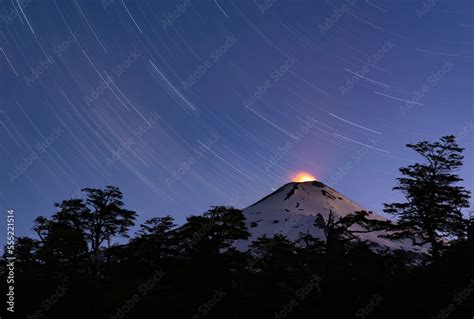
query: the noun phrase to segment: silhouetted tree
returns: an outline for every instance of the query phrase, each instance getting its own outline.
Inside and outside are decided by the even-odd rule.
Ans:
[[[337,255],[343,253],[346,243],[347,243],[358,238],[355,234],[372,232],[383,228],[388,222],[371,219],[367,218],[373,213],[365,211],[359,211],[340,217],[336,220],[334,213],[330,210],[327,221],[325,221],[322,215],[318,214],[315,221],[315,226],[316,226],[324,230],[326,242],[326,252],[330,255]]]
[[[123,208],[124,204],[122,201],[123,195],[119,188],[112,186],[107,186],[104,190],[88,188],[83,189],[87,196],[85,201],[84,208],[79,215],[80,217],[80,224],[84,225],[84,231],[87,239],[90,244],[92,252],[96,254],[105,240],[109,245],[111,238],[117,236],[128,237],[127,233],[130,227],[134,225],[134,221],[137,215],[136,212],[129,210]]]
[[[296,290],[305,284],[312,277],[306,273],[302,273],[304,260],[300,250],[295,243],[282,234],[277,233],[271,237],[261,236],[250,245],[250,251],[253,258],[250,268],[254,271],[255,275],[248,284],[254,290],[254,294],[262,296],[262,300],[256,302],[254,307],[263,309],[267,312],[278,312],[283,305],[294,297]]]
[[[123,208],[123,195],[117,187],[107,186],[104,190],[88,188],[82,190],[86,193],[86,199],[70,199],[55,204],[60,210],[52,216],[51,220],[41,216],[36,219],[34,229],[41,241],[42,245],[41,252],[45,258],[52,258],[51,263],[55,261],[72,260],[84,256],[88,257],[91,274],[96,277],[99,271],[98,266],[100,259],[101,246],[105,243],[109,246],[112,238],[117,236],[128,237],[127,233],[136,218],[136,212]]]
[[[468,242],[470,242],[474,243],[474,213],[472,212],[470,212],[469,217],[465,219],[466,229],[466,235],[465,237]]]
[[[391,230],[395,231],[388,237],[394,239],[411,239],[414,245],[421,245],[430,244],[432,260],[438,260],[442,249],[449,240],[460,235],[463,228],[463,220],[461,209],[469,206],[470,193],[461,186],[455,185],[463,180],[454,172],[462,166],[462,154],[463,148],[459,147],[454,136],[446,136],[435,142],[422,141],[416,144],[407,144],[407,147],[414,150],[422,157],[424,161],[399,169],[404,176],[398,179],[398,184],[393,190],[400,190],[406,198],[406,202],[386,204],[384,211],[397,216],[397,225]]]
[[[286,238],[288,237],[281,234],[276,234],[272,237],[262,236],[250,244],[250,248],[257,258],[256,262],[257,269],[272,272],[278,272],[291,267],[297,253],[297,249],[294,243]]]
[[[27,237],[17,237],[15,245],[15,256],[19,271],[25,271],[33,268],[37,268],[41,267],[40,259],[38,261],[38,251],[40,248],[40,241]]]
[[[170,289],[173,293],[171,299],[176,300],[181,300],[180,306],[174,305],[175,311],[181,313],[186,308],[196,311],[202,302],[214,294],[216,289],[226,291],[230,290],[234,284],[236,276],[239,272],[235,270],[245,259],[241,257],[243,253],[236,251],[233,245],[236,240],[244,240],[249,237],[243,213],[239,210],[231,207],[217,206],[199,216],[189,216],[185,224],[174,230],[173,241],[178,244],[174,247],[176,257],[171,260],[169,270],[176,279]],[[187,317],[193,317],[191,312]]]
[[[179,232],[186,250],[189,252],[207,255],[211,254],[216,255],[221,251],[229,249],[233,245],[234,241],[247,239],[250,235],[245,224],[245,218],[240,210],[231,207],[217,206],[208,211],[201,216],[191,216],[187,218],[186,224],[182,226]]]
[[[428,318],[447,309],[441,307],[456,301],[455,308],[449,306],[450,318],[470,318],[474,310],[474,294],[468,294],[474,273],[474,218],[461,218],[460,209],[466,205],[468,192],[454,184],[461,180],[451,172],[463,159],[449,153],[459,150],[446,138],[447,145],[430,143],[416,147],[427,156],[426,163],[408,167],[397,188],[407,194],[407,204],[393,204],[401,222],[397,224],[372,218],[370,212],[360,211],[338,218],[331,210],[328,219],[318,214],[315,223],[324,233],[325,240],[306,231],[294,242],[280,233],[271,237],[263,236],[250,243],[246,251],[235,249],[242,246],[240,240],[249,240],[243,211],[229,207],[214,207],[200,216],[189,216],[183,225],[177,227],[170,216],[150,218],[143,223],[130,241],[110,244],[118,236],[126,236],[136,217],[136,213],[125,209],[119,188],[85,189],[86,198],[65,200],[55,206],[59,209],[49,218],[40,216],[35,221],[33,229],[38,238],[18,237],[14,252],[16,259],[15,271],[16,317],[70,318],[212,318],[337,318],[367,317],[380,318]],[[375,248],[370,242],[360,240],[358,234],[381,230],[387,230],[393,238],[401,238],[415,230],[415,241],[429,240],[429,231],[434,229],[440,245],[449,242],[435,267],[427,267],[419,253],[412,251]],[[0,271],[0,288],[5,289],[7,272]],[[0,260],[0,269],[9,269],[5,254]],[[67,286],[65,295],[57,296],[58,287]],[[154,281],[159,272],[165,275]]]
[[[146,220],[144,224],[141,225],[136,237],[131,240],[130,247],[138,260],[153,266],[157,266],[164,258],[173,254],[177,247],[177,245],[174,240],[174,234],[173,229],[176,227],[171,216],[167,216],[163,217],[157,217]]]

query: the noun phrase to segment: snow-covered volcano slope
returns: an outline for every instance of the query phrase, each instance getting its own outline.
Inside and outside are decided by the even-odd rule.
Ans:
[[[311,182],[289,183],[252,205],[244,209],[243,212],[247,220],[247,226],[251,235],[250,242],[264,235],[270,237],[278,233],[285,235],[291,240],[296,240],[301,233],[309,233],[323,240],[325,239],[324,230],[314,225],[317,215],[321,214],[326,222],[331,210],[334,214],[336,219],[361,210],[367,210],[333,189],[318,181]],[[414,247],[407,241],[394,241],[378,237],[382,232],[356,234],[363,240],[367,240],[382,247],[393,249],[401,249],[413,251],[420,251],[419,247]],[[386,220],[383,216],[372,214],[367,218],[379,220]],[[356,224],[353,229],[361,229]]]

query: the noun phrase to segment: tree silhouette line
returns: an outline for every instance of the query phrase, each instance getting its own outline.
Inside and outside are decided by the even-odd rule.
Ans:
[[[293,242],[282,234],[261,237],[250,243],[247,250],[236,250],[235,241],[250,239],[245,218],[240,210],[230,207],[216,206],[201,215],[189,216],[183,225],[177,226],[171,216],[155,217],[145,221],[130,239],[129,233],[137,218],[137,213],[125,208],[122,192],[117,187],[108,186],[103,189],[83,188],[84,198],[73,198],[55,204],[56,212],[50,217],[37,217],[34,222],[35,237],[17,237],[15,246],[16,300],[15,317],[23,318],[471,318],[474,314],[474,218],[463,215],[462,209],[469,207],[470,192],[458,184],[463,180],[456,173],[463,163],[462,148],[458,146],[454,136],[446,136],[435,142],[426,141],[406,145],[420,155],[423,161],[400,169],[401,176],[393,190],[402,192],[405,201],[385,204],[385,212],[395,215],[394,221],[379,221],[370,218],[371,212],[361,211],[338,218],[332,211],[326,220],[319,214],[315,219],[315,225],[323,230],[325,239],[317,238],[306,232]],[[383,231],[383,237],[393,240],[409,240],[413,245],[423,247],[423,253],[375,248],[373,243],[360,240],[356,233]],[[129,239],[122,243],[115,243],[120,237]],[[58,286],[65,292],[58,296]],[[0,263],[6,264],[5,254]]]

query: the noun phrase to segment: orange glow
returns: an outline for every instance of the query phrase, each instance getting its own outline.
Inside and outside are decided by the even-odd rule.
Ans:
[[[298,174],[294,176],[293,181],[294,182],[301,182],[314,181],[318,180],[314,176],[306,172],[299,172]]]

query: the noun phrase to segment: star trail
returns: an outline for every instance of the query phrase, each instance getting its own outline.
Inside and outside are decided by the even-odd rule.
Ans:
[[[266,0],[151,1],[113,0],[91,1],[78,0],[64,1],[16,0],[0,2],[0,175],[0,204],[2,211],[16,209],[18,234],[29,233],[33,217],[54,213],[53,203],[79,195],[81,188],[117,185],[124,193],[127,206],[139,212],[142,220],[158,214],[171,214],[181,223],[187,215],[221,204],[243,208],[290,180],[299,172],[304,171],[375,211],[381,211],[383,202],[393,200],[392,190],[400,167],[413,163],[417,156],[403,145],[422,140],[436,140],[443,135],[454,134],[465,149],[464,186],[473,189],[473,20],[474,6],[472,1],[383,1],[379,0],[313,1]]]

